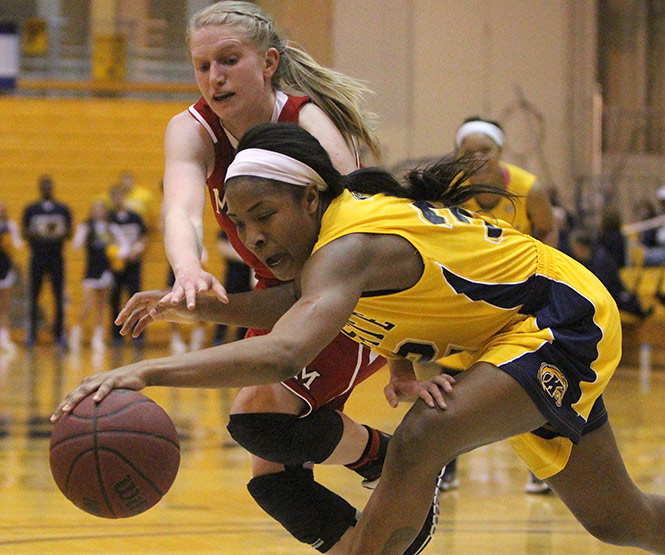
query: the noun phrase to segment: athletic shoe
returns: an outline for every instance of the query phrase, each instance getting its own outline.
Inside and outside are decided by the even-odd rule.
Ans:
[[[435,532],[438,524],[440,512],[440,494],[442,490],[442,479],[445,471],[445,467],[437,476],[433,501],[425,521],[418,535],[409,547],[405,550],[404,555],[416,555],[422,552],[429,543]]]
[[[441,490],[445,492],[458,488],[460,484],[457,474],[457,459],[453,459],[444,469],[443,474],[441,478]]]
[[[106,345],[104,339],[104,329],[101,327],[97,327],[94,331],[93,336],[91,340],[91,348],[95,351],[100,352],[106,350]]]
[[[548,494],[552,492],[551,488],[549,487],[545,481],[537,478],[530,470],[525,488],[526,493],[533,494]]]
[[[13,353],[17,350],[15,344],[11,340],[10,335],[8,329],[2,328],[0,331],[0,351],[4,351],[8,353]]]
[[[192,330],[190,340],[190,351],[198,351],[203,349],[206,339],[206,333],[205,329],[201,326],[197,326]]]
[[[362,487],[363,487],[367,489],[374,490],[378,485],[380,478],[380,477],[373,480],[364,479],[361,483]]]

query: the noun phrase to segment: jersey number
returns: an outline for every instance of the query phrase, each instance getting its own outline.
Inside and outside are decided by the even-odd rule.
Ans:
[[[406,341],[400,345],[396,353],[399,356],[407,359],[413,362],[418,362],[423,363],[432,361],[437,357],[438,351],[432,343],[419,342],[415,341]]]
[[[436,212],[437,208],[427,201],[415,201],[413,204],[420,212],[426,221],[435,225],[444,225],[452,228],[452,224],[447,220],[445,216]],[[501,228],[485,220],[482,220],[485,226],[486,235],[487,239],[493,242],[499,242],[503,232]],[[458,207],[447,208],[457,222],[469,224],[474,216],[466,210]]]

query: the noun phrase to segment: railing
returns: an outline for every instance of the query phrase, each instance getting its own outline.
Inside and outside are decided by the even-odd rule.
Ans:
[[[637,203],[644,198],[649,201],[656,207],[656,192],[665,182],[665,176],[631,175],[623,174],[619,176],[613,175],[607,175],[592,177],[582,177],[574,185],[573,206],[571,207],[579,220],[586,226],[597,229],[604,212],[611,208],[618,211],[623,223],[628,224],[645,217],[637,213]]]
[[[26,95],[77,96],[96,94],[175,99],[190,98],[198,92],[193,83],[193,72],[185,47],[167,47],[165,38],[168,24],[162,20],[124,20],[97,27],[102,29],[109,28],[106,36],[115,38],[121,53],[108,49],[100,55],[95,36],[88,36],[85,44],[74,44],[68,43],[70,21],[65,18],[49,18],[47,22],[48,36],[48,50],[37,56],[22,56],[20,60],[20,76],[16,93]],[[105,63],[113,66],[119,75],[108,79],[95,78],[95,67]],[[103,59],[117,55],[117,60]]]

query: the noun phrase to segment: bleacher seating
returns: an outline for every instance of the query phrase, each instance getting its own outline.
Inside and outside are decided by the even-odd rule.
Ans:
[[[650,315],[643,320],[622,314],[623,340],[623,350],[622,361],[627,364],[640,365],[640,356],[645,356],[645,347],[650,354],[650,364],[654,367],[661,368],[665,367],[665,345],[662,340],[663,332],[665,328],[665,304],[657,298],[665,288],[665,267],[653,267],[632,266],[621,269],[621,275],[622,279],[628,289],[637,293],[642,305],[645,310],[653,309]]]

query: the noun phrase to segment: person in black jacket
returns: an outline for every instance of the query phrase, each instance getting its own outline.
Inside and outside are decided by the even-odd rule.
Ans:
[[[38,180],[41,199],[25,207],[22,218],[22,231],[24,238],[28,241],[30,250],[29,277],[29,315],[27,325],[26,344],[29,348],[35,344],[37,337],[37,312],[38,300],[45,275],[49,277],[52,286],[55,303],[55,315],[53,329],[54,340],[62,347],[67,347],[64,332],[64,315],[63,304],[65,261],[63,255],[64,242],[70,238],[72,229],[72,216],[68,206],[53,199],[53,180],[49,175],[43,175]]]

